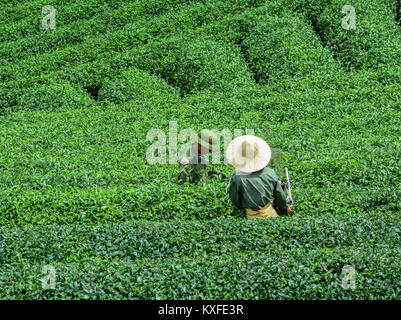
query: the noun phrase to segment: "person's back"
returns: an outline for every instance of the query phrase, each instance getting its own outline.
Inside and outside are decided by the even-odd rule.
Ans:
[[[277,210],[280,215],[285,215],[291,212],[293,206],[287,206],[285,193],[282,188],[277,175],[273,169],[267,166],[271,158],[271,150],[268,144],[264,140],[254,136],[247,135],[235,138],[228,147],[226,154],[229,163],[237,169],[237,173],[232,178],[230,184],[229,192],[232,203],[238,208],[246,210],[247,217],[252,218],[265,218],[278,217]]]
[[[201,181],[208,182],[208,178],[214,175],[218,174],[218,173],[213,166],[210,166],[204,163],[204,159],[202,154],[200,153],[195,154],[195,152],[191,152],[193,146],[189,146],[188,151],[184,153],[187,155],[180,160],[177,178],[182,183],[188,181],[194,183]],[[197,146],[194,147],[197,148]]]
[[[233,176],[231,182],[229,190],[231,200],[234,205],[241,209],[245,209],[248,217],[255,215],[253,212],[257,212],[267,206],[269,210],[268,211],[274,216],[278,215],[273,212],[277,210],[280,215],[287,215],[286,196],[279,182],[278,176],[273,169],[269,167],[266,167],[259,171],[251,173],[243,173],[239,172]],[[273,208],[269,207],[274,204]]]
[[[204,156],[210,152],[217,151],[219,148],[219,138],[212,130],[202,130],[198,138],[198,141],[193,142],[193,144],[187,146],[180,160],[177,178],[180,183],[188,181],[194,183],[201,182],[199,181],[208,182],[209,177],[219,174],[214,167],[207,164],[206,163]]]

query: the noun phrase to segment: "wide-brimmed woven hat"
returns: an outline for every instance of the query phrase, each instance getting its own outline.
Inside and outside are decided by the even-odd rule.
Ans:
[[[227,148],[226,153],[226,161],[239,171],[247,173],[255,172],[261,170],[269,164],[271,157],[271,149],[267,142],[260,138],[252,135],[245,135],[234,138],[230,143]]]
[[[205,129],[200,131],[198,142],[200,145],[212,151],[216,151],[219,150],[220,137],[216,133],[211,130],[210,130]]]

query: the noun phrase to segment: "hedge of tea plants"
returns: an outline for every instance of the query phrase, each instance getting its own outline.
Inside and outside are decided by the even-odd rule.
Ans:
[[[401,120],[401,30],[397,0],[354,0],[356,28],[349,30],[342,27],[342,2],[297,0],[115,1],[53,1],[56,11],[56,30],[41,29],[42,7],[51,4],[42,0],[1,3],[0,51],[0,298],[5,299],[400,299],[399,239],[400,235]],[[233,136],[250,129],[283,153],[283,163],[275,169],[283,179],[283,166],[289,167],[295,199],[294,215],[266,221],[245,220],[244,213],[231,205],[227,192],[228,183],[216,176],[207,184],[179,184],[176,179],[178,163],[168,163],[174,156],[167,145],[165,163],[153,164],[147,161],[146,154],[155,141],[147,134],[154,128],[163,133],[161,138],[169,141],[173,124],[178,125],[178,133],[185,129],[227,129]],[[56,290],[42,290],[42,268],[47,265],[56,268]],[[355,290],[342,287],[343,266],[352,265],[356,272]],[[235,171],[222,160],[226,141],[222,141],[217,169],[229,176]],[[180,139],[178,149],[186,142]]]
[[[400,234],[400,219],[374,212],[361,218],[353,214],[344,214],[342,221],[332,216],[283,218],[284,221],[249,221],[232,218],[218,218],[205,223],[200,221],[175,223],[142,221],[118,224],[45,226],[25,227],[21,229],[0,228],[2,263],[6,269],[0,278],[6,294],[11,298],[50,299],[80,298],[87,299],[123,298],[138,299],[194,298],[207,299],[264,299],[268,298],[315,299],[374,299],[380,296],[397,299],[400,293],[398,283],[400,268],[398,261],[401,252],[398,245]],[[57,289],[45,291],[41,289],[41,268],[49,263],[57,269]],[[341,273],[344,265],[355,265],[356,279],[356,290],[344,290],[341,286]],[[242,229],[242,237],[237,231]],[[18,279],[27,279],[23,283]]]
[[[389,65],[399,65],[399,58],[401,51],[401,44],[399,40],[401,33],[400,26],[397,22],[396,1],[374,1],[358,0],[353,2],[353,6],[355,11],[355,30],[348,30],[337,22],[344,16],[341,11],[344,4],[340,1],[333,1],[323,12],[318,21],[319,26],[328,42],[328,46],[347,69],[355,69],[378,68]]]

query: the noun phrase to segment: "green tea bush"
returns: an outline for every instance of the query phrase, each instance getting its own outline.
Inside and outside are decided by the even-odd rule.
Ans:
[[[49,77],[40,75],[30,78],[20,78],[19,80],[15,80],[4,82],[0,84],[0,114],[7,114],[11,113],[13,109],[17,106],[19,101],[23,95],[27,92],[28,88],[35,87],[39,87],[45,85],[49,83]]]
[[[232,45],[240,46],[245,37],[249,35],[251,29],[256,27],[261,21],[263,22],[268,16],[279,16],[287,12],[288,14],[288,10],[281,2],[277,1],[278,2],[267,2],[260,6],[247,8],[231,15],[227,15],[220,19],[204,25],[194,30],[196,37],[210,37],[218,41],[222,41]]]
[[[288,0],[290,1],[285,1],[285,6],[298,13],[303,15],[310,21],[312,21],[319,17],[321,14],[325,9],[327,7],[332,3],[332,0]]]
[[[250,29],[249,34],[242,43],[252,69],[262,85],[285,77],[294,78],[309,76],[313,78],[322,74],[327,75],[337,71],[338,67],[335,62],[329,51],[323,48],[318,38],[309,25],[293,14],[284,14],[280,17],[266,16],[263,22],[259,23],[256,27]]]
[[[233,44],[240,44],[243,40],[250,32],[255,27],[268,18],[272,16],[277,17],[287,17],[289,25],[293,19],[299,20],[299,17],[311,27],[315,24],[317,19],[323,11],[331,2],[331,0],[324,1],[294,0],[286,1],[278,0],[273,2],[267,1],[259,6],[246,8],[235,14],[227,16],[222,19],[203,26],[196,32],[205,33],[217,39]],[[269,32],[270,28],[263,31]]]
[[[37,1],[29,4],[29,9],[26,2],[24,6],[18,6],[18,4],[13,4],[10,9],[14,10],[4,10],[4,13],[8,16],[7,23],[1,26],[0,27],[0,41],[15,41],[24,38],[36,35],[44,31],[40,28],[44,14],[42,14],[42,8],[47,5],[49,5],[49,3],[45,1]],[[83,24],[92,17],[101,15],[105,16],[107,11],[111,9],[117,9],[127,4],[127,0],[115,1],[114,2],[106,1],[100,4],[96,1],[90,0],[85,2],[67,3],[64,1],[56,1],[52,2],[52,6],[56,9],[56,24],[58,28],[65,26],[78,21]],[[33,25],[39,26],[36,28],[32,28]]]
[[[23,94],[25,88],[24,83],[21,82],[23,81],[8,81],[10,82],[1,83],[0,86],[0,107],[1,105],[0,114],[3,114],[1,115],[12,112],[11,111],[13,106],[17,105],[18,97]],[[29,83],[31,82],[27,80],[25,83]]]
[[[98,92],[102,86],[103,82],[108,79],[113,78],[118,76],[113,70],[107,60],[97,60],[91,63],[85,63],[77,65],[72,68],[68,67],[61,68],[61,69],[47,75],[50,78],[54,78],[60,81],[67,81],[77,86],[82,87],[95,98],[98,99]]]
[[[173,95],[177,94],[176,90],[170,86],[164,81],[154,76],[152,76],[143,71],[136,69],[132,69],[122,73],[120,76],[112,80],[105,81],[99,93],[99,100],[109,104],[109,102],[119,104],[128,101],[138,101],[149,100],[160,95]]]
[[[277,80],[293,82],[293,76],[302,77],[307,86],[314,85],[322,85],[329,80],[331,87],[346,77],[340,65],[334,60],[330,51],[322,46],[321,40],[308,21],[297,12],[290,11],[284,4],[279,1],[255,8],[250,8],[240,13],[225,18],[214,23],[198,29],[199,36],[211,37],[219,41],[223,41],[231,45],[239,47],[249,67],[253,71],[255,80],[261,84],[273,85]]]
[[[178,37],[142,46],[139,50],[132,52],[125,62],[127,66],[131,64],[139,68],[160,76],[168,82],[173,87],[180,89],[181,94],[185,95],[206,89],[215,92],[251,84],[252,82],[252,76],[242,58],[240,52],[221,43],[206,39],[195,40]]]
[[[363,0],[359,0],[352,3],[356,11],[356,21],[355,30],[348,30],[343,28],[342,24],[342,20],[345,16],[341,11],[344,3],[340,1],[333,1],[331,5],[325,9],[319,19],[318,24],[328,42],[328,47],[332,50],[334,54],[349,70],[353,69],[358,70],[371,68],[375,69],[389,64],[394,65],[398,64],[401,51],[401,45],[399,40],[401,36],[400,26],[396,23],[395,16],[395,2],[391,2],[384,0],[367,1]]]
[[[15,108],[18,109],[46,109],[50,110],[65,109],[90,106],[93,102],[89,95],[81,88],[74,86],[67,82],[54,82],[42,86],[38,88],[25,89],[23,94],[19,99]]]
[[[36,0],[34,1],[9,1],[5,2],[5,0],[1,5],[2,13],[9,18],[9,22],[14,25],[25,18],[35,16],[35,10],[41,10],[43,6],[49,5],[45,0]],[[55,0],[52,5],[64,5],[68,4],[68,1],[62,0]]]
[[[9,114],[11,110],[24,109],[22,99],[26,99],[30,92],[34,92],[33,95],[36,95],[40,87],[46,87],[58,83],[67,83],[72,85],[77,88],[82,93],[81,87],[97,101],[97,94],[104,80],[108,77],[114,77],[113,72],[108,62],[100,60],[93,63],[86,63],[72,67],[62,68],[54,72],[31,77],[24,75],[18,80],[7,81],[0,84],[0,114]],[[48,88],[46,96],[52,95],[53,88]],[[57,91],[60,93],[60,89],[54,89]],[[56,98],[60,99],[61,97]]]

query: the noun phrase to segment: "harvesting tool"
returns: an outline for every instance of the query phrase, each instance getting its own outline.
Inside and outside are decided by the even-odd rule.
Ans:
[[[282,179],[279,179],[281,185],[283,189],[287,191],[288,195],[287,199],[286,199],[288,204],[293,205],[293,200],[290,181],[289,174],[287,166],[285,169],[286,179],[286,183],[284,183]]]
[[[286,177],[286,186],[288,193],[287,202],[291,205],[293,205],[293,200],[291,190],[290,180],[287,166],[285,169]]]

